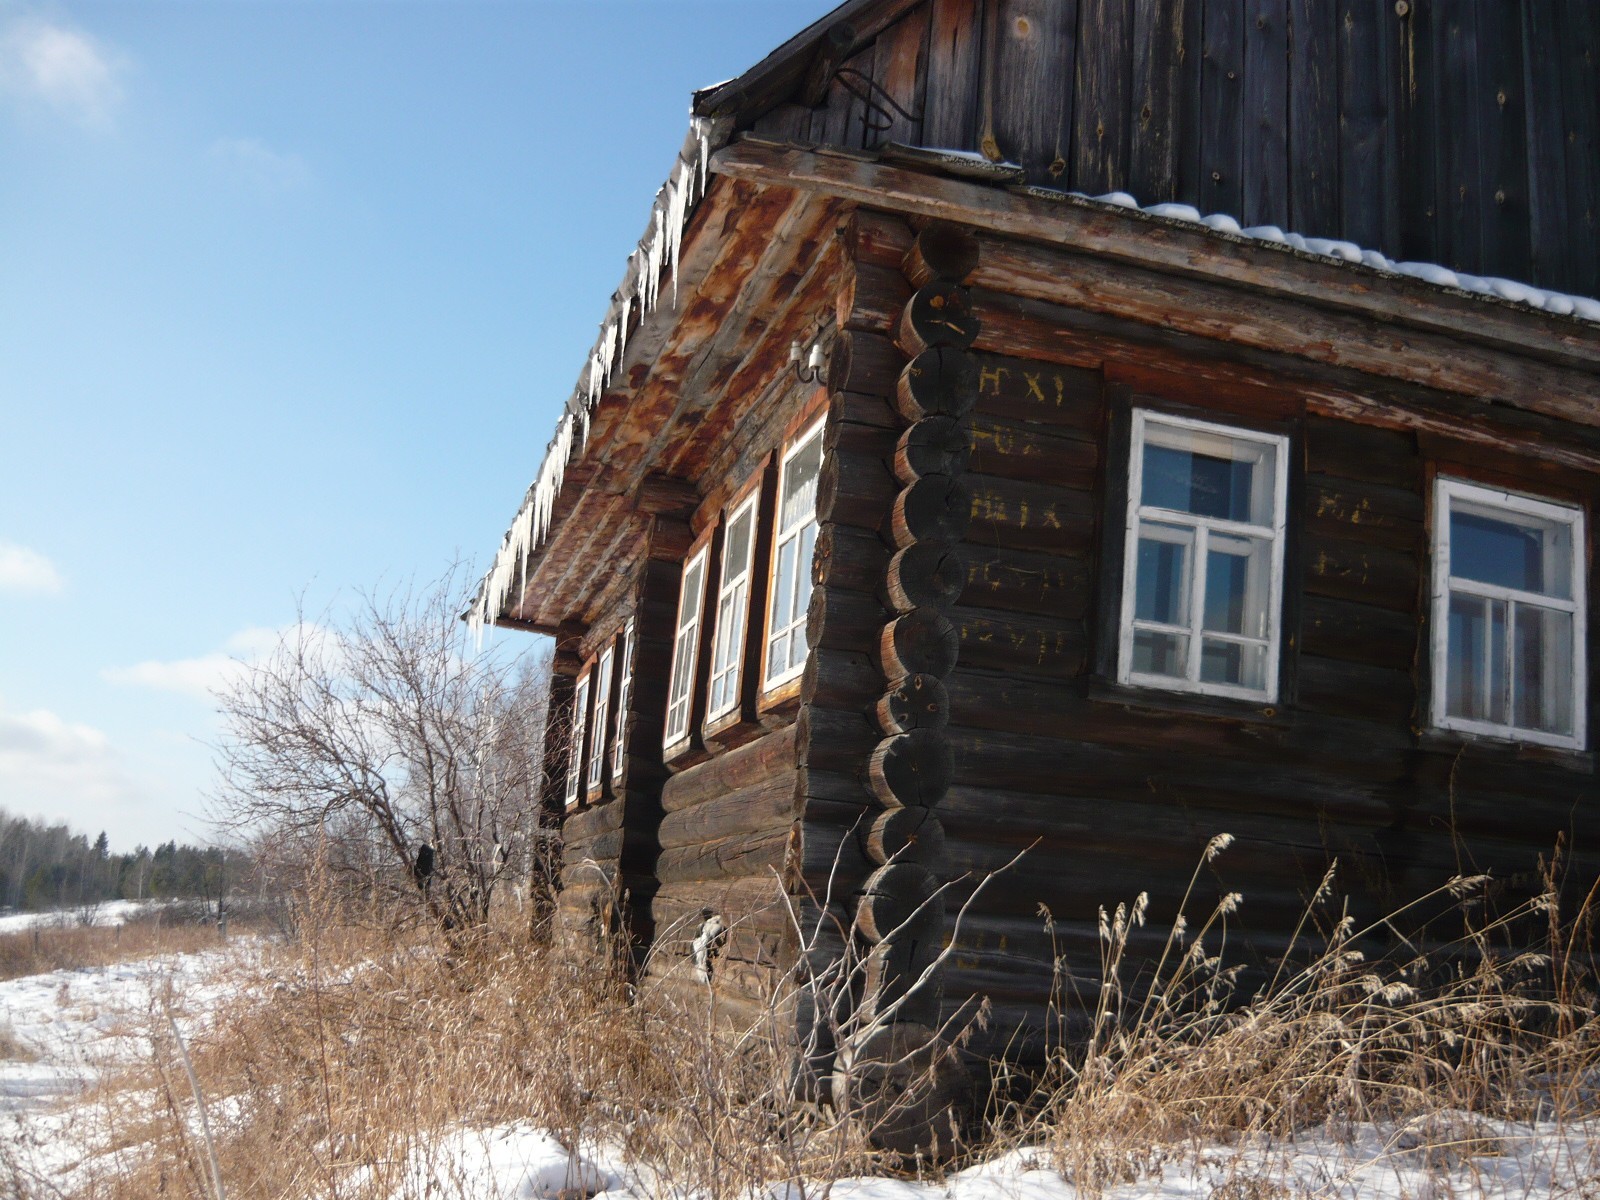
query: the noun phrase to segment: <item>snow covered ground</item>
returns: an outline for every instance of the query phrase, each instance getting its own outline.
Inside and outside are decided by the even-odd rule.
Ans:
[[[148,1029],[169,1007],[184,1030],[195,1032],[213,1008],[258,975],[262,948],[242,939],[209,951],[0,981],[0,1195],[15,1175],[25,1197],[68,1195],[90,1170],[117,1162],[106,1140],[104,1094],[95,1102],[86,1089],[149,1055]],[[1425,1126],[1385,1127],[1369,1124],[1311,1130],[1291,1141],[1174,1147],[1142,1153],[1127,1164],[1126,1181],[1105,1188],[1104,1200],[1297,1200],[1600,1200],[1600,1124],[1522,1126],[1446,1112]],[[569,1148],[547,1131],[518,1123],[444,1132],[410,1156],[390,1194],[394,1200],[527,1200],[539,1197],[592,1196],[599,1200],[700,1200],[675,1191],[671,1178],[604,1145]],[[1017,1150],[934,1183],[874,1177],[845,1179],[828,1187],[781,1185],[751,1200],[1079,1200],[1079,1192],[1056,1171],[1043,1148]],[[134,1107],[157,1103],[151,1094],[128,1091],[119,1102]],[[377,1180],[369,1176],[355,1194],[374,1195]]]
[[[100,1111],[82,1103],[88,1089],[116,1070],[149,1057],[148,1030],[152,1014],[163,1014],[163,1001],[186,1035],[232,987],[223,971],[238,964],[239,957],[252,951],[244,940],[203,953],[175,954],[102,967],[62,970],[0,982],[0,1194],[4,1194],[8,1166],[35,1180],[41,1195],[55,1195],[102,1146]]]
[[[163,901],[116,900],[97,904],[52,911],[9,913],[0,916],[0,935],[23,933],[35,928],[86,926],[111,927],[125,924],[164,905]]]

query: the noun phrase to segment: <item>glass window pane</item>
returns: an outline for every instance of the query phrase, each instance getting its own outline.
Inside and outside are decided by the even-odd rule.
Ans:
[[[1207,517],[1244,522],[1259,521],[1254,504],[1256,466],[1254,454],[1247,461],[1147,443],[1144,456],[1142,503]]]
[[[1506,607],[1503,602],[1453,593],[1450,598],[1447,661],[1447,713],[1451,716],[1502,724],[1506,723]]]
[[[1188,638],[1182,635],[1139,630],[1135,632],[1133,643],[1133,670],[1137,673],[1149,675],[1161,675],[1176,678],[1186,678],[1186,654]]]
[[[1191,531],[1177,527],[1144,523],[1140,526],[1137,558],[1134,613],[1137,620],[1185,626],[1188,622],[1189,571]]]
[[[1450,568],[1452,576],[1509,588],[1570,598],[1570,533],[1566,527],[1517,520],[1506,516],[1490,516],[1457,508],[1451,514],[1450,545]]]
[[[741,575],[748,570],[754,511],[753,507],[744,509],[736,520],[730,524],[724,548],[724,581]]]
[[[1264,540],[1213,535],[1209,540],[1204,591],[1203,627],[1208,631],[1234,633],[1252,637],[1265,636],[1266,608],[1268,598],[1267,578],[1270,544]]]
[[[771,611],[770,627],[775,635],[793,621],[794,566],[797,549],[796,540],[790,539],[779,547],[774,576],[773,590],[770,607]]]
[[[822,440],[819,429],[784,465],[783,495],[780,513],[780,530],[788,531],[811,516],[815,510],[816,487],[822,458]]]
[[[1202,638],[1200,676],[1202,681],[1259,690],[1265,688],[1266,647],[1261,645],[1240,644]]]
[[[1573,619],[1571,614],[1523,604],[1515,608],[1515,635],[1514,724],[1520,728],[1564,735],[1573,734]]]
[[[785,668],[788,660],[788,639],[786,634],[780,633],[775,635],[769,645],[765,675],[769,678],[781,674]]]

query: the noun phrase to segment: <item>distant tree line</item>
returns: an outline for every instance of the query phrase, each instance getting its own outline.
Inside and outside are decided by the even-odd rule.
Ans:
[[[32,911],[88,905],[119,899],[174,898],[216,900],[241,877],[248,866],[238,851],[166,842],[151,849],[141,845],[131,853],[112,854],[104,831],[92,839],[63,825],[10,816],[0,809],[0,907]]]

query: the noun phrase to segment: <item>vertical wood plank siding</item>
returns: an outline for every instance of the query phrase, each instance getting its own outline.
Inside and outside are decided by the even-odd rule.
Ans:
[[[758,132],[861,148],[893,140],[990,153],[1022,164],[1033,184],[1096,194],[1126,189],[1143,204],[1176,201],[1313,236],[1344,238],[1399,259],[1424,260],[1589,295],[1600,294],[1596,215],[1600,200],[1600,80],[1595,66],[1600,23],[1590,0],[1412,0],[1399,7],[1391,0],[926,0],[875,36],[847,65],[871,78],[920,122],[891,113],[887,130],[837,81],[807,122],[791,98],[757,121]]]

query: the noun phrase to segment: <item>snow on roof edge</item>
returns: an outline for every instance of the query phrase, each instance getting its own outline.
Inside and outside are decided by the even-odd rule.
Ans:
[[[1216,232],[1253,240],[1285,245],[1301,252],[1364,266],[1386,274],[1411,277],[1439,286],[1517,303],[1558,316],[1570,316],[1600,324],[1600,300],[1558,292],[1509,279],[1474,275],[1431,263],[1392,260],[1376,250],[1368,250],[1345,240],[1308,237],[1269,225],[1245,227],[1228,214],[1202,215],[1194,206],[1169,203],[1142,206],[1127,192],[1113,192],[1097,196],[1071,191],[1067,195],[1178,222],[1199,225]]]

